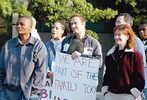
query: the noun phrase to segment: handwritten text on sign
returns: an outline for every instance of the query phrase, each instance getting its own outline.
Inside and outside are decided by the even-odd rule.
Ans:
[[[61,53],[57,52],[56,54],[55,65],[53,68],[54,76],[53,87],[53,91],[52,91],[54,99],[55,100],[56,100],[55,97],[60,98],[60,100],[95,100],[96,96],[96,88],[98,80],[98,72],[99,60],[97,59],[88,58],[84,57],[79,57],[78,59],[74,60],[71,59],[71,55]]]

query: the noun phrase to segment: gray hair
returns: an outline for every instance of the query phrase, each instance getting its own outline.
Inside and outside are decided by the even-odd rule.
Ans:
[[[128,13],[121,13],[117,16],[124,16],[124,20],[125,22],[130,24],[131,28],[133,25],[133,17]]]
[[[32,21],[32,29],[35,29],[36,25],[36,19],[33,17],[31,17]]]

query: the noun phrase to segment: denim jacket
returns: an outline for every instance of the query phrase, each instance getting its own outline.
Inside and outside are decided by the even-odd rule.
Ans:
[[[38,39],[31,36],[26,44],[22,45],[18,37],[8,40],[2,49],[0,55],[0,91],[4,90],[2,89],[20,87],[24,94],[26,98],[29,98],[32,91],[32,87],[35,88],[40,89],[42,88],[44,83],[43,83],[46,76],[47,60],[47,51],[44,44],[39,40]],[[8,94],[6,95],[10,95],[12,94]],[[14,92],[16,92],[15,89]],[[15,98],[15,95],[14,96]]]

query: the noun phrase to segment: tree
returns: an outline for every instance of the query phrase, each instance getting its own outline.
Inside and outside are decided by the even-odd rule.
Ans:
[[[0,16],[0,22],[6,22],[4,24],[0,24],[0,27],[6,27],[1,30],[3,31],[7,31],[5,30],[3,29],[7,29],[7,30],[8,33],[10,29],[9,28],[13,26],[11,26],[12,24],[12,20],[11,19],[12,13],[16,13],[15,12],[19,13],[19,15],[31,15],[31,13],[27,10],[27,6],[20,0],[1,0],[0,5],[0,13],[1,11]]]
[[[20,14],[21,15],[31,15],[31,13],[27,10],[27,6],[20,0],[1,0],[0,5],[0,11],[2,16],[6,17],[7,16],[11,16],[12,14],[12,13],[16,12]]]
[[[147,18],[147,9],[146,8],[147,4],[147,0],[116,0],[116,5],[119,5],[117,6],[124,4],[127,6],[131,6],[130,7],[123,10],[128,10],[128,12],[130,12],[134,18],[134,24],[137,25],[139,24],[142,19]],[[120,7],[118,10],[121,11]]]
[[[15,12],[19,13],[20,16],[27,16],[25,15],[30,16],[31,16],[31,12],[27,10],[29,9],[27,9],[28,7],[28,3],[26,4],[24,3],[29,1],[25,0],[11,0],[12,9],[13,9],[12,13],[17,13]]]
[[[0,5],[0,11],[3,16],[10,15],[11,15],[12,11],[12,8],[10,0],[1,0]]]
[[[109,8],[101,10],[102,9],[93,8],[92,4],[86,2],[86,0],[30,0],[29,6],[28,10],[30,10],[34,16],[40,20],[44,22],[45,22],[46,25],[50,26],[54,22],[57,20],[68,20],[72,14],[76,13],[80,13],[86,16],[88,21],[95,22],[96,22],[101,19],[107,19],[114,18],[117,13],[118,12],[114,10]]]
[[[134,18],[134,25],[138,25],[142,19],[147,18],[147,10],[146,8],[147,4],[147,0],[94,0],[94,3],[93,0],[87,0],[87,2],[89,2],[96,5],[93,5],[97,8],[102,8],[104,9],[108,7],[118,11],[118,13],[126,12],[131,14]]]
[[[87,19],[88,22],[96,22],[103,19],[110,19],[115,17],[116,14],[117,16],[117,11],[114,10],[109,8],[103,9],[98,9],[93,7],[91,3],[87,3],[86,0],[30,0],[29,3],[28,9],[32,14],[32,15],[36,17],[36,19],[40,21],[42,23],[48,26],[48,27],[52,27],[51,26],[55,21],[60,20],[64,20],[68,21],[72,14],[73,15],[75,13],[79,13],[85,15]],[[88,33],[90,33],[90,35],[96,37],[94,38],[98,39],[97,33],[93,31],[88,30]]]

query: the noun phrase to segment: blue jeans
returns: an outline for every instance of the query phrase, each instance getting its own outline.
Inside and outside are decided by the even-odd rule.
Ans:
[[[41,100],[41,96],[40,98],[38,95],[34,95],[30,97],[30,100]]]
[[[4,88],[1,92],[0,90],[0,100],[10,100],[8,97],[6,92]],[[27,100],[29,99],[26,99],[23,92],[21,92],[19,97],[18,100]],[[41,100],[40,97],[39,97],[36,95],[32,96],[31,96],[29,100],[37,100]],[[16,100],[15,95],[13,99]]]
[[[147,68],[146,66],[144,72],[145,70],[145,88],[143,90],[143,95],[145,99],[146,100],[147,100]]]
[[[0,91],[0,100],[7,100],[7,98],[6,91],[4,89]]]
[[[1,92],[0,90],[0,100],[10,100],[9,96],[7,94],[5,89],[4,88]],[[27,100],[24,95],[23,92],[21,92],[19,97],[18,100]],[[15,94],[13,98],[10,96],[11,98],[11,100],[16,100]]]
[[[147,100],[147,88],[145,88],[144,90],[143,88],[143,93],[145,100]]]

